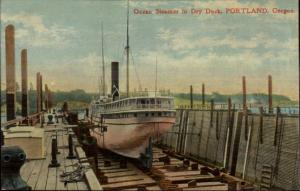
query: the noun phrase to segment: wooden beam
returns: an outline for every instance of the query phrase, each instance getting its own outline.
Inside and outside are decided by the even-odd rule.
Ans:
[[[27,77],[28,79],[27,59],[27,49],[23,49],[21,52],[21,73],[22,85],[21,83],[22,89],[22,115],[23,117],[27,117],[28,115],[28,82]]]
[[[13,120],[16,118],[15,113],[16,92],[15,70],[15,47],[14,30],[14,26],[12,25],[8,25],[5,30],[5,38],[6,58],[6,101],[7,117],[7,121]]]

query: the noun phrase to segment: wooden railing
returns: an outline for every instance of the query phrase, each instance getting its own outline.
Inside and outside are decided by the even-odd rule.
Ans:
[[[20,124],[24,123],[30,125],[34,125],[39,122],[40,118],[40,117],[43,113],[44,112],[41,112],[37,113],[30,115],[27,117],[21,117],[13,120],[7,121],[3,123],[1,123],[1,127],[5,127],[10,126],[16,124]]]

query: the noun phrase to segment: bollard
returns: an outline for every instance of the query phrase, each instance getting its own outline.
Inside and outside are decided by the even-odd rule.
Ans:
[[[57,160],[56,153],[57,155],[57,141],[56,139],[52,139],[52,143],[51,154],[52,157],[51,162],[48,167],[50,168],[55,167],[59,167],[60,165]]]
[[[55,137],[56,141],[56,154],[61,154],[58,149],[58,141],[57,132],[57,128],[56,131]],[[55,126],[56,128],[56,125]]]
[[[53,124],[55,123],[51,120],[53,120],[53,116],[52,115],[48,115],[48,120],[47,124]]]
[[[70,159],[75,159],[76,157],[75,155],[74,157],[73,148],[73,143],[72,136],[73,135],[69,134],[68,139],[69,153],[67,157],[65,158]]]
[[[25,153],[20,147],[16,146],[2,146],[1,149],[1,190],[31,190],[31,187],[27,185],[27,184],[22,178],[20,175],[20,170],[21,166],[25,163],[26,155]]]

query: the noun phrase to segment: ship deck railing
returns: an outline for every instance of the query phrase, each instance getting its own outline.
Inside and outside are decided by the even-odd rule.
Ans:
[[[150,91],[144,90],[146,91],[138,91],[130,92],[128,97],[126,94],[121,93],[120,98],[133,97],[147,97],[164,96],[168,96],[166,97],[172,96],[171,92],[168,90],[169,91],[164,90],[158,91]]]
[[[141,110],[175,110],[174,105],[168,104],[134,104],[136,105],[120,106],[119,106],[111,108],[107,108],[103,113],[108,113],[118,111],[124,111]]]

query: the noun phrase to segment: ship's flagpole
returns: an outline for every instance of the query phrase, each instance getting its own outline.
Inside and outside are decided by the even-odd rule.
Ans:
[[[127,81],[126,86],[126,93],[128,98],[129,96],[129,0],[127,0],[127,37],[126,35],[127,39],[126,45],[125,49],[126,51],[126,83]]]

